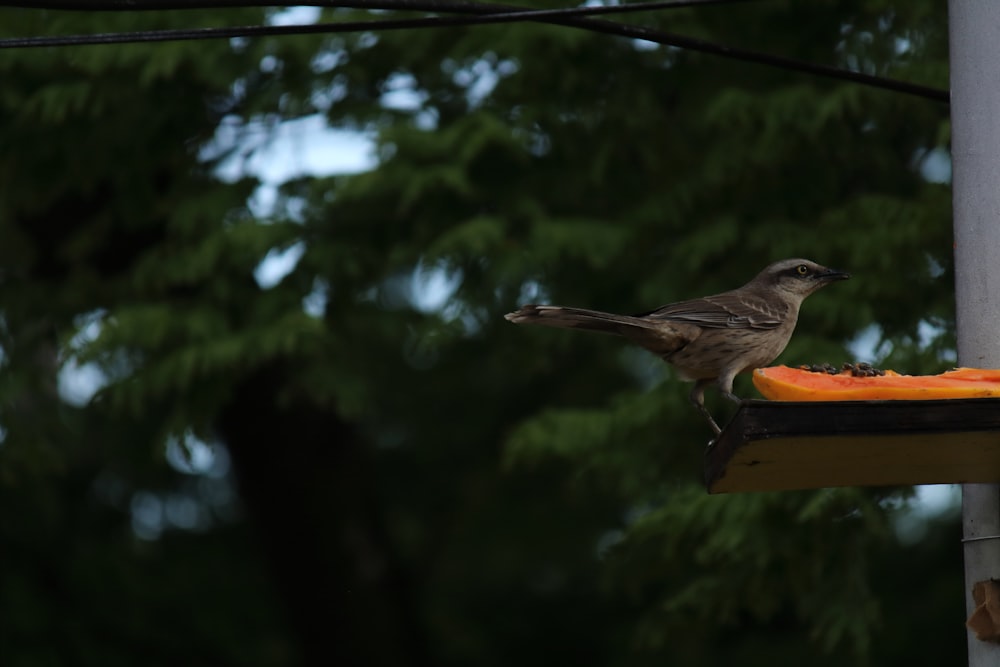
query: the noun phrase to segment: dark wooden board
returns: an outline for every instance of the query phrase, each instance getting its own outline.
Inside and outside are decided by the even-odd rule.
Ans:
[[[912,401],[789,402],[746,400],[706,454],[706,483],[710,493],[786,490],[846,486],[871,486],[948,483],[1000,483],[1000,398]]]

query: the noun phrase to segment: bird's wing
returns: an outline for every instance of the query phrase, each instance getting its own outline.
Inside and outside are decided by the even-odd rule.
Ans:
[[[639,316],[650,319],[692,323],[702,327],[713,328],[758,329],[766,330],[778,328],[786,320],[788,308],[787,304],[773,302],[753,294],[728,292],[723,294],[670,304]]]

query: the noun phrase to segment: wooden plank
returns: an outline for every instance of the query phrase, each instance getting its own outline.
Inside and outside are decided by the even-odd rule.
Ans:
[[[795,402],[745,401],[706,455],[706,483],[710,493],[787,490],[845,486],[873,486],[947,483],[1000,483],[1000,398],[917,401]]]

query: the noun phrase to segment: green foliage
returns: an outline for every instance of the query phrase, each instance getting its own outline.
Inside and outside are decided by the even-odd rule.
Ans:
[[[774,259],[803,255],[855,274],[807,301],[785,363],[843,362],[851,342],[867,332],[877,338],[872,359],[910,373],[938,371],[955,349],[949,188],[927,175],[927,160],[948,148],[947,108],[898,94],[550,25],[508,24],[480,28],[6,52],[0,63],[0,276],[2,283],[0,442],[0,613],[13,621],[0,631],[4,664],[306,664],[316,646],[343,661],[375,665],[388,646],[416,665],[910,664],[930,655],[908,631],[936,632],[962,616],[959,555],[952,550],[954,520],[926,521],[927,537],[915,545],[898,536],[896,520],[909,512],[910,489],[846,489],[724,497],[706,496],[700,480],[707,429],[686,400],[687,389],[659,361],[608,338],[511,327],[501,316],[522,301],[550,301],[627,313],[734,287]],[[828,1],[684,9],[628,19],[693,36],[947,87],[945,8],[940,2]],[[363,129],[375,137],[378,165],[368,173],[298,178],[282,184],[274,210],[258,217],[247,202],[258,184],[252,177],[224,180],[215,168],[282,121],[319,112],[335,127]],[[109,14],[2,10],[2,34],[66,33],[260,22],[264,11]],[[108,384],[89,401],[73,401],[57,388],[60,369],[73,363],[101,371]],[[291,273],[263,288],[253,274],[267,254],[295,248],[303,253]],[[197,471],[198,437],[235,467]],[[932,650],[942,664],[961,660],[961,628]],[[333,620],[300,613],[302,588],[316,591]],[[311,623],[359,642],[308,639]],[[152,535],[141,527],[147,507],[163,508]],[[408,104],[385,104],[386,94],[409,91]],[[334,19],[369,17],[361,11],[332,10]],[[720,417],[733,408],[709,397]],[[185,463],[177,443],[194,443]]]
[[[880,547],[887,532],[886,519],[872,495],[861,491],[824,491],[813,494],[754,494],[747,497],[710,498],[695,486],[674,491],[661,506],[640,516],[628,530],[628,537],[615,561],[631,593],[656,591],[661,597],[654,612],[640,623],[639,640],[660,647],[666,639],[656,625],[670,623],[671,616],[681,616],[694,626],[710,624],[725,630],[750,620],[763,625],[779,614],[791,614],[820,646],[829,651],[846,642],[867,653],[871,629],[879,620],[879,605],[873,600],[867,579],[869,554]],[[808,547],[827,544],[829,539],[838,545],[835,552],[814,551]],[[683,647],[680,651],[697,652],[696,647]],[[634,568],[637,563],[654,566]],[[804,549],[811,557],[803,558]]]

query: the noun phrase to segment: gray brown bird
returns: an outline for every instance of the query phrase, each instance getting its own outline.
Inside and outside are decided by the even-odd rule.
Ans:
[[[716,295],[668,304],[650,312],[632,316],[620,315],[585,309],[544,305],[526,305],[504,317],[511,322],[580,329],[622,336],[652,352],[674,366],[682,379],[695,381],[689,399],[707,419],[716,435],[722,432],[704,405],[704,390],[714,382],[723,395],[736,402],[741,402],[732,392],[735,375],[768,365],[785,349],[795,327],[801,303],[805,298],[830,282],[850,278],[848,273],[828,268],[804,259],[788,259],[772,263],[742,287]]]

